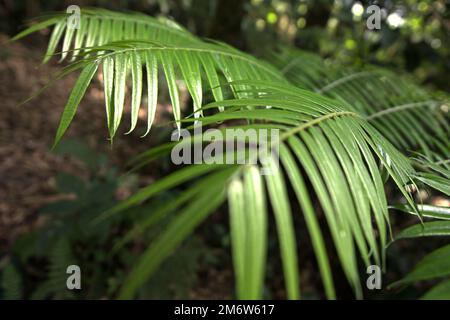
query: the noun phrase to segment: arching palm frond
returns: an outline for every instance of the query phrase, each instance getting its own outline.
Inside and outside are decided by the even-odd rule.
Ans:
[[[282,83],[286,81],[278,71],[270,65],[238,50],[224,44],[203,42],[199,43],[170,45],[156,42],[138,41],[121,41],[98,47],[91,47],[88,53],[93,53],[92,57],[88,57],[75,63],[71,70],[76,69],[82,69],[81,74],[74,88],[64,111],[55,141],[56,144],[67,129],[85,92],[101,64],[102,68],[107,118],[110,137],[114,137],[122,118],[128,74],[131,75],[132,104],[131,109],[131,127],[130,132],[136,127],[144,83],[142,68],[145,68],[148,103],[148,114],[147,135],[152,125],[156,110],[158,90],[158,70],[162,69],[166,80],[173,108],[174,120],[180,129],[181,109],[177,80],[182,79],[185,83],[193,101],[195,118],[202,114],[201,107],[204,88],[211,90],[215,100],[220,101],[225,96],[221,87],[221,82],[249,79],[270,80]],[[245,85],[237,85],[232,87],[232,92],[238,97],[244,97],[240,92],[245,89]]]
[[[290,81],[296,85],[339,100],[348,104],[349,107],[363,115],[393,143],[404,150],[416,150],[420,148],[429,155],[432,148],[437,148],[437,143],[449,143],[449,113],[439,108],[444,104],[435,99],[427,92],[406,79],[382,68],[371,66],[360,70],[353,68],[338,66],[333,62],[325,60],[314,54],[294,49],[284,48],[271,56],[270,61],[280,69]]]
[[[17,40],[37,31],[50,27],[53,27],[44,62],[46,62],[58,52],[61,56],[61,61],[70,55],[74,59],[81,54],[88,48],[98,46],[117,41],[128,40],[161,41],[160,42],[171,44],[200,42],[201,41],[175,22],[165,18],[161,18],[157,19],[140,13],[121,13],[98,8],[83,8],[80,13],[78,24],[76,27],[71,25],[70,18],[72,14],[64,13],[60,13],[46,16],[41,18],[34,24],[14,37],[13,40]]]
[[[113,138],[121,122],[124,106],[127,81],[131,77],[132,100],[130,133],[135,128],[142,99],[142,93],[145,82],[147,88],[148,111],[146,136],[150,130],[155,116],[158,94],[159,73],[161,69],[164,74],[172,103],[175,122],[179,129],[181,117],[181,108],[177,80],[183,80],[193,101],[195,117],[200,117],[204,89],[211,90],[214,100],[219,101],[225,97],[221,87],[224,83],[243,79],[270,80],[280,82],[288,82],[281,73],[269,64],[223,43],[202,41],[170,20],[158,20],[142,14],[123,14],[100,9],[86,9],[81,12],[80,30],[67,28],[68,20],[67,14],[60,14],[46,19],[17,35],[14,39],[19,39],[33,32],[55,25],[49,43],[46,60],[54,54],[57,46],[63,37],[61,60],[66,57],[73,43],[75,49],[73,57],[77,57],[78,61],[66,67],[62,74],[67,74],[81,69],[82,71],[65,108],[55,139],[56,145],[70,124],[80,102],[100,66],[102,70],[107,119],[110,138]],[[238,96],[243,87],[233,87],[231,92]],[[145,69],[145,81],[142,69]]]
[[[234,84],[257,88],[257,97],[228,100],[209,104],[206,108],[224,107],[226,111],[202,118],[203,125],[237,119],[258,119],[255,123],[228,128],[280,128],[279,154],[280,164],[279,170],[273,157],[264,163],[239,165],[203,164],[188,166],[143,189],[116,207],[99,217],[100,222],[165,190],[179,186],[195,178],[196,184],[188,188],[178,200],[151,214],[140,225],[141,230],[149,227],[171,210],[180,210],[176,219],[147,250],[131,273],[122,290],[121,297],[130,298],[171,251],[228,197],[234,266],[236,279],[236,291],[239,298],[253,299],[261,298],[265,271],[268,205],[273,209],[277,230],[288,298],[296,299],[300,296],[297,250],[297,245],[293,221],[294,217],[287,193],[288,184],[292,186],[308,228],[322,277],[327,298],[335,298],[335,293],[329,261],[321,230],[306,187],[306,181],[310,181],[323,211],[345,275],[359,297],[361,293],[357,255],[367,265],[374,263],[381,264],[388,235],[388,220],[387,203],[377,161],[384,163],[399,188],[412,204],[405,187],[414,172],[408,161],[365,120],[334,101],[304,90],[268,83],[264,86],[262,82],[242,81]],[[264,168],[270,168],[271,175],[261,175]],[[253,107],[248,110],[235,109],[243,105]],[[148,162],[145,156],[139,158],[140,164]],[[146,155],[152,160],[159,151]],[[378,229],[379,239],[375,236],[374,229]],[[385,160],[386,156],[390,159],[390,164]],[[191,140],[180,142],[190,144]],[[273,108],[266,109],[267,104]]]

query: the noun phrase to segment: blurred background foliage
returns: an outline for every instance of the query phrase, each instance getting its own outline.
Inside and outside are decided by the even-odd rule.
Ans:
[[[177,196],[177,192],[166,192],[150,204],[139,206],[105,223],[93,225],[92,217],[116,204],[127,193],[137,188],[138,177],[134,174],[120,175],[117,168],[109,162],[105,154],[98,153],[88,147],[83,141],[67,139],[54,151],[56,155],[78,159],[89,173],[87,178],[83,179],[79,176],[62,172],[55,177],[55,187],[59,197],[41,208],[38,212],[42,222],[40,227],[20,237],[11,248],[9,258],[0,260],[0,299],[95,299],[113,297],[127,275],[126,271],[132,267],[141,252],[173,218],[175,212],[171,213],[149,232],[134,235],[134,241],[127,243],[121,241],[132,227],[141,223],[148,214],[157,210],[164,202],[171,201]],[[200,267],[214,267],[216,260],[199,237],[193,236],[180,247],[162,266],[155,276],[138,292],[137,299],[185,299],[189,297],[189,290],[197,283]],[[82,266],[82,290],[70,291],[66,289],[67,267],[75,263]]]
[[[293,44],[298,47],[316,52],[327,58],[337,59],[340,63],[361,65],[367,63],[372,63],[411,73],[419,82],[431,85],[435,88],[448,91],[450,70],[449,47],[450,39],[449,1],[443,0],[367,1],[339,0],[130,0],[110,1],[102,0],[66,1],[2,0],[0,30],[11,35],[17,33],[27,20],[46,11],[64,10],[68,5],[95,6],[117,10],[132,10],[154,15],[162,15],[171,17],[185,26],[192,32],[203,37],[218,39],[255,54],[260,55],[280,44]],[[366,9],[374,3],[381,8],[381,30],[369,30],[366,26],[367,14]]]

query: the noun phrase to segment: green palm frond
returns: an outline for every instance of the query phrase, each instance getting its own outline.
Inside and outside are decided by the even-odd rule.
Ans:
[[[221,43],[200,40],[175,24],[140,15],[131,15],[90,9],[82,12],[82,26],[77,32],[66,28],[66,15],[54,16],[31,27],[17,37],[54,25],[47,56],[53,55],[61,43],[63,60],[73,47],[75,62],[64,69],[63,74],[81,71],[64,110],[55,141],[59,141],[71,123],[80,102],[94,77],[100,70],[102,74],[109,134],[113,139],[122,121],[127,84],[131,93],[131,123],[129,133],[135,129],[145,88],[148,102],[147,135],[153,123],[162,73],[168,88],[176,126],[180,131],[182,123],[191,129],[200,119],[205,127],[225,123],[229,129],[263,128],[280,130],[279,153],[280,167],[273,156],[252,164],[203,164],[189,165],[151,184],[96,219],[97,223],[172,188],[189,185],[176,200],[156,209],[118,243],[117,247],[132,239],[136,232],[143,232],[175,209],[179,213],[143,254],[129,275],[120,292],[120,298],[130,298],[181,242],[203,221],[228,199],[237,298],[256,299],[263,296],[269,215],[272,211],[275,219],[287,297],[295,300],[301,296],[299,273],[298,243],[293,221],[296,214],[292,209],[287,190],[292,188],[306,223],[322,278],[327,298],[336,298],[332,272],[322,230],[313,204],[316,197],[328,226],[334,247],[345,275],[358,298],[362,296],[358,267],[359,256],[365,265],[375,264],[384,265],[385,250],[390,234],[388,209],[381,169],[386,170],[408,203],[408,210],[418,213],[406,186],[413,184],[418,175],[410,163],[388,140],[398,147],[409,149],[419,147],[427,151],[448,140],[448,125],[445,116],[421,112],[421,107],[438,106],[427,93],[408,82],[379,69],[350,74],[351,70],[342,71],[324,66],[321,60],[308,56],[295,59],[280,55],[289,65],[274,64],[283,68],[286,77],[272,65]],[[169,152],[175,144],[170,143],[145,152],[134,163],[138,168]],[[180,80],[184,82],[193,103],[192,115],[182,116],[179,89]],[[205,105],[205,91],[211,91],[214,102]],[[196,142],[184,137],[181,143],[189,145]],[[314,198],[308,193],[307,184],[312,184]],[[267,168],[273,174],[263,175]],[[308,90],[296,88],[290,82]],[[223,112],[209,112],[216,109]]]
[[[100,66],[102,70],[107,119],[110,138],[114,137],[122,118],[127,81],[130,77],[132,88],[131,125],[130,132],[135,128],[142,99],[142,92],[146,82],[148,106],[147,130],[144,136],[149,133],[156,111],[159,82],[158,72],[164,73],[172,104],[175,123],[180,127],[181,113],[178,80],[183,80],[193,100],[195,116],[200,117],[203,93],[207,90],[211,91],[214,99],[218,101],[224,98],[221,86],[226,82],[246,79],[286,81],[279,71],[270,65],[223,43],[202,41],[173,22],[166,19],[159,20],[140,14],[123,14],[100,9],[85,9],[81,11],[79,29],[68,28],[68,14],[60,14],[49,17],[25,30],[14,38],[16,40],[47,27],[54,26],[52,35],[50,39],[45,61],[54,55],[58,44],[62,43],[61,61],[66,57],[73,46],[73,55],[78,61],[66,67],[60,75],[65,75],[81,69],[81,73],[66,106],[56,136],[56,145],[72,121],[81,100]],[[234,87],[233,92],[237,97],[242,87]],[[145,69],[145,82],[143,75]]]
[[[357,296],[361,296],[357,257],[361,256],[364,264],[382,263],[389,230],[387,206],[382,180],[377,162],[383,162],[387,167],[394,181],[412,205],[405,187],[414,172],[408,161],[367,122],[354,112],[346,111],[342,105],[316,94],[287,86],[279,86],[268,83],[256,82],[259,97],[253,98],[228,100],[212,103],[205,108],[225,107],[225,112],[203,117],[202,124],[248,117],[260,121],[237,128],[253,128],[258,124],[269,127],[273,125],[282,129],[280,136],[280,158],[281,166],[278,171],[273,158],[265,164],[223,165],[198,164],[184,168],[143,189],[116,207],[99,217],[98,222],[152,197],[161,192],[181,185],[194,179],[197,181],[176,204],[167,204],[168,208],[181,210],[176,220],[147,250],[131,273],[122,290],[121,297],[126,298],[131,297],[163,260],[186,236],[224,201],[228,193],[234,267],[236,274],[236,291],[239,298],[256,299],[262,296],[263,278],[266,255],[267,219],[268,205],[271,205],[275,218],[288,298],[299,299],[300,293],[296,237],[292,222],[294,217],[287,195],[287,186],[292,185],[307,224],[322,277],[327,298],[336,298],[329,261],[322,234],[306,186],[306,180],[311,182],[326,218],[335,247],[347,279],[354,289]],[[156,219],[160,219],[168,211],[164,208],[155,213]],[[155,220],[155,216],[149,216],[149,220],[140,226],[151,226]],[[251,81],[241,81],[233,85],[253,86]],[[262,171],[267,166],[272,174],[261,176]],[[235,109],[243,104],[250,106],[250,110]],[[146,163],[146,158],[141,156],[140,161]],[[379,240],[375,234],[375,228],[379,234]],[[387,154],[391,163],[385,160]]]
[[[72,60],[83,54],[87,48],[98,46],[117,41],[128,40],[158,41],[171,44],[200,42],[201,41],[175,22],[166,18],[162,18],[157,19],[140,13],[121,13],[98,8],[83,8],[80,13],[78,28],[71,27],[69,22],[70,14],[64,13],[60,13],[46,16],[41,18],[34,24],[14,37],[13,40],[17,40],[37,31],[50,27],[54,27],[53,28],[44,62],[50,60],[56,53],[60,53],[61,57],[61,61],[71,55]]]
[[[131,110],[131,127],[130,132],[136,127],[144,83],[142,68],[145,67],[148,105],[147,135],[152,125],[156,111],[158,90],[158,70],[162,69],[166,80],[173,108],[174,120],[180,129],[181,109],[177,79],[183,79],[194,103],[194,116],[198,118],[202,113],[201,108],[204,89],[211,90],[215,100],[221,101],[225,94],[222,89],[220,77],[230,82],[243,79],[270,80],[282,82],[286,81],[280,73],[273,67],[253,57],[221,43],[194,43],[186,45],[177,45],[161,44],[156,42],[132,41],[124,41],[93,48],[89,50],[95,56],[76,62],[73,69],[82,69],[81,74],[72,92],[64,111],[55,141],[55,145],[67,129],[86,90],[101,64],[103,75],[107,120],[111,139],[113,138],[120,124],[123,113],[127,80],[131,74],[132,105]],[[232,87],[232,92],[239,97],[243,96],[240,92],[245,89],[245,85],[237,85]]]
[[[427,92],[410,81],[382,68],[371,66],[359,70],[354,68],[338,66],[333,62],[325,60],[314,54],[295,49],[284,48],[271,56],[270,61],[282,71],[289,81],[296,85],[344,102],[352,109],[363,115],[386,137],[398,147],[404,150],[416,150],[420,148],[428,154],[431,149],[439,148],[436,144],[449,142],[449,113],[440,108],[444,103],[435,99]]]

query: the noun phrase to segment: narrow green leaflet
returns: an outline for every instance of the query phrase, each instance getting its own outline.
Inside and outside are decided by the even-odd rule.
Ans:
[[[450,196],[450,179],[438,176],[434,174],[428,173],[420,173],[422,174],[416,178],[425,184],[439,191],[440,191],[448,196]]]
[[[59,61],[63,61],[66,58],[69,53],[70,47],[75,34],[75,28],[71,27],[68,26],[65,35],[63,43],[61,55],[61,60]]]
[[[49,42],[48,48],[43,62],[45,63],[49,61],[52,57],[55,52],[57,46],[59,41],[63,35],[64,31],[66,27],[66,20],[61,20],[56,24],[54,28],[51,36]]]
[[[135,51],[130,54],[130,59],[132,78],[132,94],[131,117],[131,127],[128,133],[132,132],[136,126],[138,119],[139,111],[141,102],[142,94],[142,86],[143,82],[142,77],[142,62],[140,53]]]
[[[198,118],[203,115],[201,109],[202,105],[202,99],[203,93],[202,88],[200,71],[199,67],[199,63],[196,56],[186,51],[181,51],[175,54],[178,61],[178,64],[180,68],[188,89],[192,97],[194,106],[194,117]]]
[[[94,62],[87,65],[82,71],[71,93],[62,115],[53,146],[53,148],[57,145],[69,126],[77,110],[78,106],[88,87],[92,79],[98,68],[98,64]]]
[[[284,181],[281,170],[273,158],[273,157],[266,158],[265,169],[268,170],[265,178],[272,206],[274,211],[278,234],[280,248],[283,264],[283,268],[288,299],[300,299],[300,288],[298,264],[297,251],[291,211]]]
[[[287,173],[289,177],[303,211],[308,228],[312,243],[318,263],[326,293],[327,299],[335,299],[336,297],[330,266],[324,241],[311,201],[309,198],[308,192],[303,179],[297,167],[291,154],[286,146],[282,145],[280,147],[280,156]]]
[[[450,220],[450,209],[449,207],[445,207],[429,205],[417,205],[417,208],[420,213],[423,217],[436,218],[434,219]],[[413,211],[409,205],[401,204],[397,204],[399,205],[394,205],[389,207],[392,209],[398,210],[403,212],[415,215],[417,215],[417,214],[414,210]]]
[[[200,57],[201,62],[204,69],[211,89],[214,97],[216,101],[222,101],[223,99],[223,95],[218,75],[215,69],[215,63],[212,57],[208,54],[201,54]],[[219,111],[223,111],[223,107],[219,107]]]
[[[172,54],[168,52],[168,53],[159,52],[159,60],[161,61],[166,79],[168,87],[173,109],[173,113],[177,128],[180,130],[181,128],[180,119],[181,121],[181,111],[179,95],[178,88],[176,81],[176,76],[173,61]]]
[[[450,221],[435,221],[431,222],[426,222],[422,224],[417,224],[407,228],[401,231],[399,235],[394,239],[397,240],[407,238],[427,237],[432,236],[450,236]]]
[[[61,20],[61,18],[57,16],[56,16],[49,19],[35,23],[12,38],[11,40],[14,41],[21,39],[31,34],[39,31],[57,23],[57,22]]]
[[[111,139],[113,138],[120,124],[122,117],[124,105],[125,98],[126,82],[127,71],[128,65],[128,58],[126,54],[120,54],[115,58],[114,91],[114,106],[113,127],[109,129],[112,133]]]
[[[267,240],[267,225],[266,208],[263,185],[259,170],[254,166],[244,169],[244,183],[239,177],[235,177],[228,187],[229,200],[230,204],[230,223],[232,239],[232,243],[233,261],[236,274],[236,281],[237,297],[240,299],[261,299],[262,297],[266,262]]]
[[[157,59],[155,55],[151,52],[147,52],[145,55],[146,62],[147,84],[148,98],[147,121],[147,130],[143,137],[147,135],[150,131],[155,117],[157,105],[158,91],[158,70]]]
[[[246,241],[247,237],[247,227],[245,213],[246,215],[244,204],[244,189],[242,181],[239,177],[235,177],[231,182],[228,188],[228,195],[230,218],[230,230],[232,250],[232,254],[236,285],[236,293],[238,298],[245,297],[247,281],[246,277],[247,261],[246,255],[247,251]]]
[[[245,295],[241,298],[254,299],[262,299],[266,260],[267,242],[267,213],[263,181],[261,174],[256,166],[252,166],[244,170],[244,197],[245,209],[241,214],[247,214],[246,219],[246,225],[248,229],[246,243],[247,253],[246,275],[248,279],[249,285],[246,289]]]
[[[102,68],[103,72],[104,91],[106,112],[107,120],[107,124],[110,137],[112,139],[114,135],[114,101],[113,97],[114,79],[114,60],[112,57],[108,57],[103,60]]]

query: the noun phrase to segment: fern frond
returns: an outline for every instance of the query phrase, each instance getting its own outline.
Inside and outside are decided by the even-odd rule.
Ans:
[[[61,239],[53,245],[49,257],[49,264],[47,276],[47,280],[38,287],[33,293],[31,299],[35,299],[39,300],[51,298],[56,299],[70,299],[74,298],[73,292],[67,289],[66,281],[68,276],[66,273],[67,267],[73,264],[74,260],[70,244],[68,239]]]
[[[18,300],[23,298],[23,280],[20,274],[16,268],[13,263],[9,262],[6,266],[3,267],[0,274],[1,278],[2,300]]]

